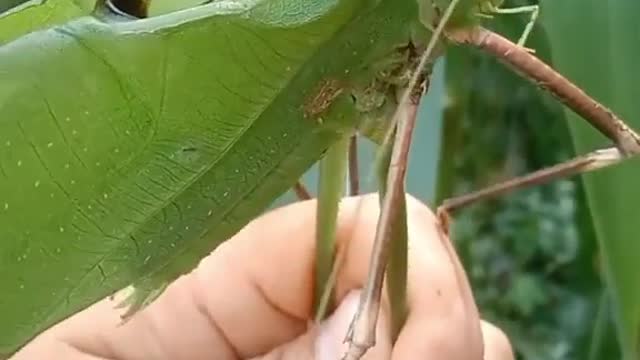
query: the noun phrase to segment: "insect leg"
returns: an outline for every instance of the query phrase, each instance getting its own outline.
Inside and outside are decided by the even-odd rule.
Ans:
[[[438,209],[438,215],[445,216],[452,212],[483,200],[493,198],[515,190],[543,184],[557,179],[564,178],[596,170],[619,163],[629,158],[616,147],[612,147],[594,151],[590,153],[576,157],[565,162],[533,172],[529,174],[499,183],[480,190],[475,191],[465,195],[446,199]]]
[[[408,316],[407,299],[408,251],[408,234],[406,201],[405,197],[399,197],[397,203],[393,205],[395,214],[390,220],[391,224],[388,236],[385,240],[387,244],[386,254],[386,281],[390,310],[391,339],[394,344]],[[381,150],[381,160],[376,164],[378,180],[379,196],[383,205],[389,187],[390,173],[395,170],[392,166],[393,151],[395,142],[385,145]],[[415,99],[415,107],[409,108],[405,116],[416,116],[418,99]],[[405,178],[397,185],[399,193],[405,193]],[[399,121],[416,121],[403,119]],[[406,166],[407,158],[402,166]]]
[[[497,14],[515,14],[530,13],[530,19],[516,45],[523,47],[534,26],[539,14],[539,5],[529,5],[531,6],[526,6],[511,8],[495,8],[491,11]]]
[[[353,134],[350,140],[349,149],[349,172],[348,170],[349,178],[349,196],[355,196],[359,195],[360,191],[360,178],[359,173],[358,150],[358,139],[357,134]]]
[[[640,153],[640,136],[624,121],[612,111],[586,93],[579,87],[538,58],[504,37],[490,30],[481,27],[477,27],[469,31],[453,32],[448,34],[449,39],[459,43],[466,43],[478,48],[494,56],[526,79],[537,85],[542,89],[552,94],[561,102],[590,123],[593,127],[615,143],[620,152],[628,156]]]
[[[295,192],[297,198],[302,201],[311,199],[312,197],[311,193],[309,191],[302,182],[301,180],[300,180],[295,183],[293,187],[293,191]]]
[[[360,300],[357,312],[349,329],[346,339],[349,343],[349,348],[343,359],[348,360],[358,360],[376,343],[375,334],[382,294],[382,289],[389,256],[390,242],[394,235],[398,217],[402,216],[403,202],[405,198],[404,183],[412,134],[415,127],[417,108],[417,102],[413,101],[401,109],[393,141],[388,145],[392,147],[389,164],[384,195],[370,259],[370,270]]]
[[[362,358],[369,348],[375,345],[375,331],[381,298],[383,280],[388,258],[388,240],[393,232],[395,221],[401,210],[401,201],[404,201],[404,178],[406,171],[408,153],[415,124],[417,112],[416,90],[421,84],[424,79],[424,69],[428,62],[432,61],[433,52],[448,21],[460,0],[452,0],[449,4],[432,35],[426,49],[420,58],[418,64],[399,101],[399,105],[391,121],[390,131],[384,136],[383,147],[384,149],[394,137],[386,188],[371,255],[370,269],[357,311],[347,333],[345,341],[349,343],[347,352],[342,359],[347,360],[357,360]]]

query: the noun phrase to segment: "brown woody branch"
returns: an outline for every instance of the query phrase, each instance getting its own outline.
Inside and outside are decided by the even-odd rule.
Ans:
[[[508,39],[496,33],[482,27],[472,27],[474,28],[453,31],[446,34],[449,39],[456,43],[469,44],[493,55],[522,75],[552,94],[606,136],[613,141],[622,153],[627,156],[640,153],[640,136],[615,114],[609,109],[591,97],[565,77],[522,47],[519,46]]]

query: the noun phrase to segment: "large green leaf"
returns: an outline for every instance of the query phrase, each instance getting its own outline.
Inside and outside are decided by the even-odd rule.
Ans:
[[[24,0],[0,0],[0,13],[4,12],[25,2]]]
[[[257,215],[309,168],[343,132],[354,130],[355,106],[346,85],[364,88],[381,69],[377,64],[399,45],[406,45],[416,24],[416,2],[407,0],[399,6],[398,0],[239,0],[221,2],[143,20],[110,22],[86,16],[55,27],[25,35],[0,47],[0,280],[0,353],[10,353],[41,330],[116,290],[133,283],[139,292],[135,300],[147,300],[144,296],[196,265],[197,261]]]
[[[93,11],[97,0],[31,0],[15,7],[0,15],[0,44],[8,42],[23,34],[50,26],[63,23],[71,19],[86,15]]]
[[[160,14],[163,14],[192,7],[206,3],[206,0],[152,0],[149,5],[148,11],[150,16],[156,16]]]
[[[640,129],[640,107],[637,100],[640,89],[640,39],[638,35],[640,31],[640,3],[636,0],[565,0],[561,1],[543,1],[542,19],[551,40],[553,64],[556,68],[600,101],[622,116],[636,129]],[[584,182],[596,232],[602,253],[602,262],[613,297],[619,328],[619,335],[626,360],[637,360],[640,354],[640,281],[638,266],[640,255],[640,243],[637,238],[640,233],[640,161],[632,160],[620,166],[584,176]],[[579,153],[606,146],[610,143],[571,112],[567,111],[574,144]]]

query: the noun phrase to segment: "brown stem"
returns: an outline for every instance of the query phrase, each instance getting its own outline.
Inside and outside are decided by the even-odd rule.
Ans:
[[[311,199],[312,197],[308,189],[303,185],[301,181],[298,181],[294,184],[293,189],[298,199],[302,201]]]
[[[349,169],[348,173],[349,173],[350,196],[355,196],[359,195],[360,190],[359,188],[360,184],[359,173],[358,154],[357,135],[352,135],[349,146],[349,160],[348,158]]]
[[[347,335],[347,340],[349,344],[349,348],[343,360],[359,360],[371,346],[375,345],[375,330],[380,306],[384,276],[388,261],[389,245],[393,221],[397,217],[397,213],[400,208],[399,203],[405,195],[404,185],[412,134],[415,127],[417,110],[417,98],[412,95],[410,104],[403,107],[401,111],[391,157],[387,181],[387,187],[383,201],[370,260],[370,271],[364,287],[357,313]]]
[[[447,37],[454,42],[468,44],[481,49],[493,55],[542,88],[548,91],[606,136],[613,141],[623,154],[630,155],[640,153],[640,136],[613,112],[587,94],[583,90],[532,54],[503,36],[482,27],[475,27],[468,29],[458,30],[447,33]]]
[[[608,166],[616,164],[625,159],[617,148],[607,148],[586,154],[556,165],[533,172],[524,176],[515,178],[486,188],[472,193],[445,200],[438,210],[441,213],[446,214],[482,200],[495,197],[511,191],[541,184],[557,179],[572,176],[577,174],[595,170]]]

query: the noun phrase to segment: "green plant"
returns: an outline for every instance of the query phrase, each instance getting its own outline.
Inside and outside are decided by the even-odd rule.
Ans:
[[[72,3],[52,0],[11,12],[0,19],[0,63],[12,71],[1,74],[4,87],[2,112],[7,117],[0,125],[7,149],[0,156],[2,182],[13,190],[3,192],[3,249],[2,262],[11,265],[14,276],[2,270],[2,282],[9,295],[0,300],[1,309],[12,309],[6,332],[0,332],[0,350],[10,352],[41,330],[111,292],[132,283],[136,289],[126,317],[153,299],[169,281],[195,265],[199,259],[253,218],[288,188],[336,142],[345,145],[336,150],[337,168],[343,168],[348,140],[357,130],[381,145],[387,155],[379,158],[383,210],[378,241],[382,250],[394,237],[389,280],[393,285],[395,327],[402,325],[405,226],[403,210],[404,176],[418,98],[414,85],[420,77],[429,84],[431,64],[442,52],[438,37],[440,29],[449,41],[471,44],[507,62],[544,85],[614,141],[618,147],[575,160],[573,173],[611,164],[637,152],[637,136],[594,101],[566,83],[546,83],[556,74],[519,47],[479,26],[478,12],[499,10],[493,2],[463,1],[458,9],[445,0],[429,3],[359,0],[309,2],[309,13],[275,13],[270,6],[301,6],[293,0],[280,0],[215,2],[138,21],[85,1]],[[381,249],[373,254],[374,265],[354,334],[355,358],[373,342],[370,331],[380,294],[380,282],[387,261]],[[322,238],[327,241],[318,284],[330,277],[331,223],[342,187],[325,173],[320,187],[335,198],[326,203]],[[535,279],[520,276],[512,297],[535,293]],[[545,295],[538,292],[533,302],[516,301],[527,314]],[[73,91],[60,91],[59,73],[71,74],[63,86]],[[441,215],[467,201],[446,202]],[[635,345],[626,339],[624,350],[632,359]],[[425,55],[421,55],[431,31],[435,31]],[[633,334],[634,327],[622,327],[622,333]],[[622,275],[610,271],[613,284]],[[145,7],[137,7],[135,15],[144,15]],[[387,173],[391,162],[401,167]],[[233,56],[216,51],[227,47]],[[80,94],[87,102],[73,102]]]

